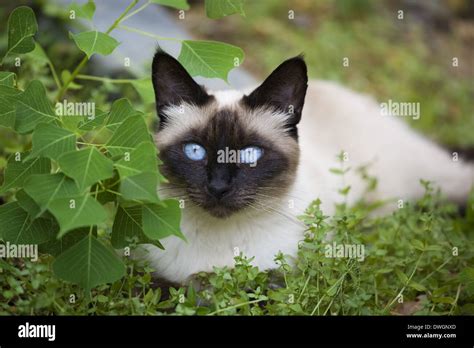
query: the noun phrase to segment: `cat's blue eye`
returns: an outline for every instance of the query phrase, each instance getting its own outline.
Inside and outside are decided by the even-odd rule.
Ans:
[[[262,148],[255,146],[249,146],[240,150],[240,163],[253,164],[257,162],[261,157],[263,153],[263,152]]]
[[[206,151],[204,147],[198,144],[194,143],[188,143],[184,145],[184,152],[187,157],[192,160],[195,161],[203,160],[204,159],[206,155]]]

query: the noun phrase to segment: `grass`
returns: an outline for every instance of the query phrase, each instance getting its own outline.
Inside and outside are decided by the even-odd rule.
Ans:
[[[98,287],[87,295],[78,287],[55,278],[51,272],[48,258],[44,257],[37,263],[25,260],[0,260],[0,283],[4,285],[0,293],[0,314],[87,315],[157,315],[161,314],[206,315],[435,315],[474,314],[474,191],[471,196],[466,216],[460,217],[455,206],[446,203],[429,182],[422,182],[426,189],[425,197],[413,204],[407,204],[390,215],[377,218],[371,217],[370,213],[374,207],[361,202],[352,208],[339,204],[333,217],[323,216],[319,200],[314,201],[301,218],[308,227],[304,241],[300,243],[298,258],[290,261],[283,255],[275,255],[280,266],[276,271],[264,272],[251,265],[251,260],[242,255],[236,257],[236,268],[216,268],[213,274],[198,274],[191,287],[175,287],[156,286],[150,268],[127,259],[127,276],[120,281]],[[334,244],[339,245],[365,246],[364,262],[354,257],[328,257],[327,245]],[[333,236],[331,241],[326,240],[329,233]],[[373,180],[368,187],[374,187]]]

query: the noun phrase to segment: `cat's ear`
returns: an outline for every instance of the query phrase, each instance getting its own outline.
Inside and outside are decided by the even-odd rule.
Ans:
[[[164,108],[173,105],[177,106],[184,102],[200,106],[205,104],[212,98],[206,92],[204,88],[195,82],[182,65],[174,58],[159,48],[154,56],[152,66],[152,82],[154,88],[157,112],[160,118],[160,127],[164,125],[166,121],[166,117],[163,113]]]
[[[244,103],[252,108],[270,106],[275,108],[288,114],[288,125],[296,130],[296,126],[300,121],[308,82],[306,65],[302,56],[298,56],[285,61],[274,70],[260,86],[249,95],[243,98]]]

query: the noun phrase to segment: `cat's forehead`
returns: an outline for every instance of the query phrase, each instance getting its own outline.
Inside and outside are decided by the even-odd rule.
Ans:
[[[289,138],[287,134],[286,124],[287,114],[263,107],[253,109],[246,107],[242,101],[243,93],[238,91],[221,91],[212,93],[214,99],[202,107],[191,104],[183,103],[178,106],[170,106],[163,111],[166,116],[166,126],[157,133],[157,146],[163,148],[185,137],[192,135],[214,142],[224,139],[231,143],[235,143],[239,141],[249,141],[249,137],[255,139],[260,137],[267,142],[280,143],[275,146],[285,146],[285,142],[294,143],[294,140]]]

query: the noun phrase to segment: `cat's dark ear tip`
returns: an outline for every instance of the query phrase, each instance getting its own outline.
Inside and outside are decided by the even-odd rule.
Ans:
[[[295,71],[294,69],[295,69],[299,70],[303,78],[307,80],[307,66],[304,58],[304,54],[302,53],[292,58],[290,58],[281,64],[287,67],[289,66],[293,67],[292,70]]]
[[[166,52],[158,45],[157,46],[153,59],[152,67],[154,71],[155,70],[159,62],[164,60],[165,59],[169,59],[170,57],[173,61],[174,59],[171,55]]]

